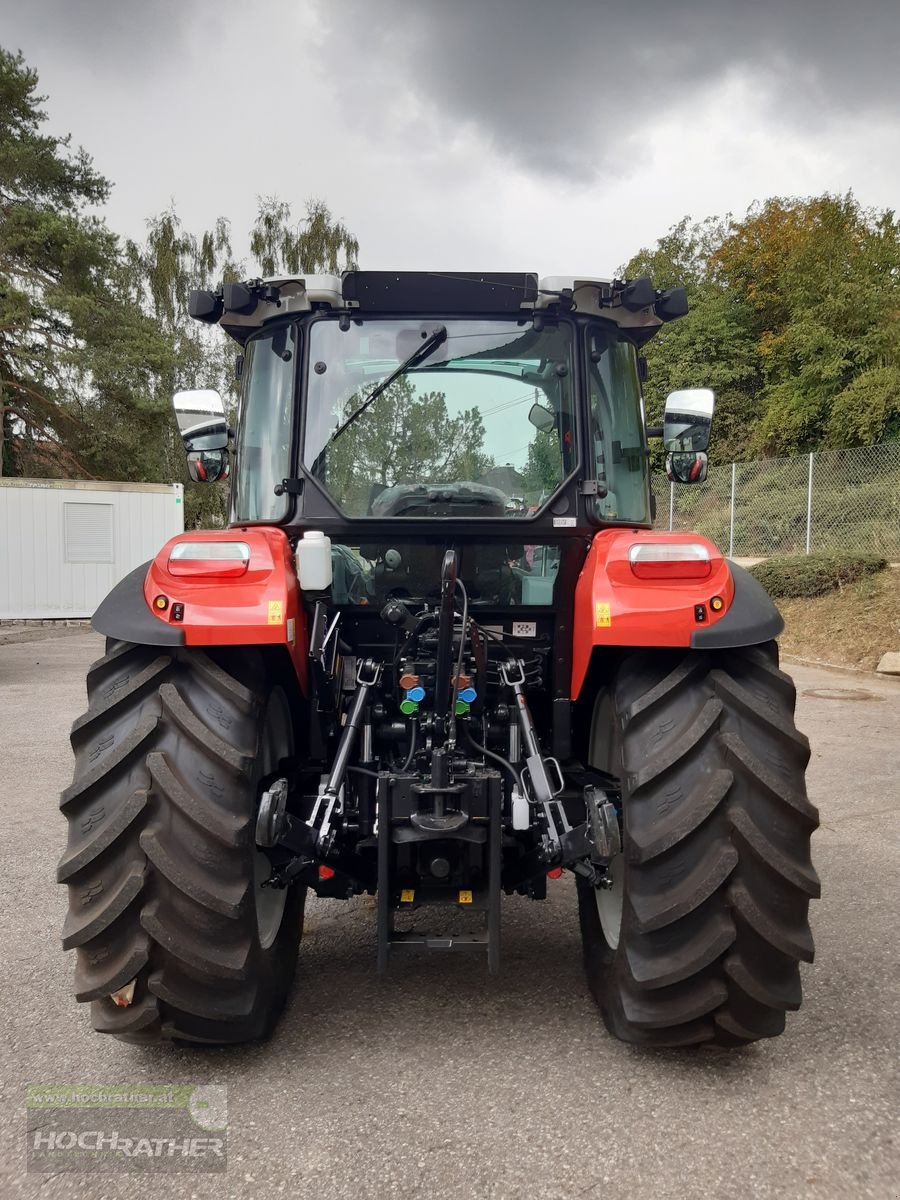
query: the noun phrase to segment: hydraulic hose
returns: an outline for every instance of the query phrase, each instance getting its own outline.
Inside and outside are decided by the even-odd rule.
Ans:
[[[418,722],[414,721],[411,726],[410,745],[408,755],[401,768],[401,773],[407,772],[411,765],[417,748],[418,726]]]
[[[518,791],[523,791],[520,777],[511,763],[501,755],[477,743],[472,736],[466,723],[461,726],[463,735],[469,746],[479,754],[494,761],[506,771],[512,779]]]

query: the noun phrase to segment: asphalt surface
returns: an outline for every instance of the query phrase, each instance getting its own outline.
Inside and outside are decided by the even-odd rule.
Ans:
[[[477,960],[455,955],[402,960],[384,981],[374,976],[374,910],[365,903],[312,902],[291,1006],[268,1044],[227,1050],[141,1049],[92,1033],[86,1009],[71,999],[71,960],[58,945],[66,898],[53,876],[65,836],[56,796],[70,780],[69,725],[83,707],[85,667],[101,651],[98,637],[79,635],[0,647],[0,909],[2,925],[0,1112],[0,1197],[135,1197],[386,1197],[696,1198],[784,1197],[894,1200],[900,1193],[896,1139],[898,1012],[897,886],[900,797],[900,683],[793,667],[799,690],[799,726],[811,737],[810,793],[824,820],[813,846],[824,898],[812,907],[818,960],[804,971],[805,1004],[781,1038],[739,1051],[642,1052],[611,1040],[601,1025],[583,980],[572,886],[561,879],[544,905],[517,899],[504,903],[504,973],[491,981]],[[229,1089],[228,1174],[142,1177],[134,1174],[27,1175],[24,1170],[24,1087],[28,1083],[216,1083]]]

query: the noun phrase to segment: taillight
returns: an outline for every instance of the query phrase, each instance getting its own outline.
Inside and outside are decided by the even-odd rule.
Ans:
[[[236,541],[187,541],[175,543],[170,553],[167,566],[168,572],[174,576],[200,576],[224,578],[241,576],[247,571],[250,557],[250,548],[247,543]]]
[[[640,579],[664,579],[705,578],[711,574],[712,567],[708,548],[700,543],[636,543],[629,548],[628,557],[632,572]]]

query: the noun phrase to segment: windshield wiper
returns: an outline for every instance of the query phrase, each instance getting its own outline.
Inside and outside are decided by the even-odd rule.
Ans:
[[[435,328],[429,336],[402,362],[371,391],[361,403],[340,425],[330,439],[330,443],[334,443],[358,417],[404,373],[420,363],[437,347],[447,341],[447,328],[442,325]]]

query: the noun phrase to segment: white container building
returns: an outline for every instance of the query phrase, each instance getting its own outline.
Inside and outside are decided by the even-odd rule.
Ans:
[[[134,568],[154,557],[164,543],[184,529],[184,501],[182,484],[164,485],[99,481],[10,478],[0,478],[0,620],[70,619],[90,617],[113,586]]]

